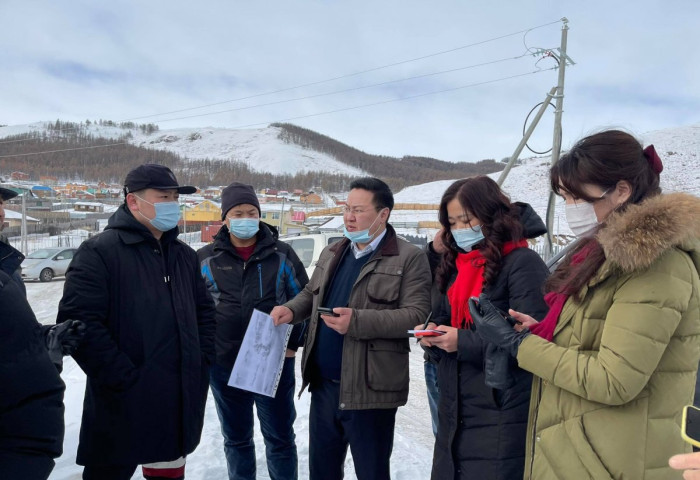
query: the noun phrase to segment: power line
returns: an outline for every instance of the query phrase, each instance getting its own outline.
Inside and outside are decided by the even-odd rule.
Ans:
[[[421,56],[355,72],[341,75],[326,79],[302,84],[238,98],[192,107],[165,112],[154,114],[139,116],[117,121],[118,123],[149,118],[195,110],[259,97],[263,96],[276,94],[296,89],[317,85],[381,70],[429,58],[454,52],[521,34],[527,34],[531,31],[562,22],[557,20],[526,29],[499,36],[462,46]],[[75,128],[58,130],[61,132],[75,130]],[[19,124],[13,126],[25,125],[29,124]]]
[[[400,101],[409,100],[422,97],[438,94],[451,92],[467,88],[503,81],[515,78],[522,77],[556,69],[556,66],[548,69],[538,70],[487,81],[470,84],[452,88],[429,92],[411,96],[372,103],[312,114],[265,122],[261,122],[252,124],[234,126],[229,128],[243,128],[262,125],[267,125],[271,123],[276,123],[319,116],[334,113],[342,112],[374,106]]]
[[[494,83],[545,72],[550,70],[554,70],[558,67],[553,67],[548,69],[542,69],[486,81],[469,84],[451,88],[433,91],[406,97],[392,99],[388,100],[321,112],[306,115],[249,124],[235,126],[229,128],[243,128],[282,122],[319,116],[348,111],[402,101],[433,95],[451,92],[468,88]],[[113,144],[65,149],[30,153],[10,155],[0,155],[0,158],[4,158],[25,156],[38,155],[48,153],[64,152],[89,149],[94,148],[102,148],[112,146],[130,144],[127,142]]]
[[[0,156],[0,158],[19,157],[29,156],[50,153],[64,152],[82,150],[101,148],[122,145],[127,145],[129,142],[122,142],[120,143],[108,144],[102,145],[82,147],[78,147],[66,149],[62,149],[49,151],[45,151],[29,153],[20,154],[4,155]]]
[[[187,119],[245,110],[309,99],[328,96],[382,86],[395,83],[455,72],[482,66],[490,65],[506,61],[515,60],[529,55],[528,53],[514,57],[510,57],[484,63],[424,74],[372,84],[355,87],[329,92],[282,100],[249,106],[204,113],[158,120],[158,124],[173,121]]]
[[[199,106],[193,107],[155,114],[135,117],[130,120],[136,120],[177,113],[229,103],[245,100],[258,97],[280,93],[287,91],[321,84],[377,71],[384,69],[438,56],[491,42],[521,34],[526,34],[533,30],[556,24],[561,22],[561,19],[551,22],[526,29],[466,45],[405,60],[348,74],[345,74],[327,79],[307,83],[252,95]]]
[[[528,52],[514,57],[507,57],[496,60],[440,71],[423,74],[371,84],[323,93],[310,95],[288,99],[236,108],[172,118],[159,120],[158,123],[163,123],[173,121],[219,114],[245,110],[309,99],[316,98],[365,89],[401,82],[445,74],[510,61],[517,60],[530,55]],[[5,144],[31,141],[31,138],[19,139],[0,141],[0,145]],[[56,130],[61,133],[76,130],[76,128],[69,128]]]

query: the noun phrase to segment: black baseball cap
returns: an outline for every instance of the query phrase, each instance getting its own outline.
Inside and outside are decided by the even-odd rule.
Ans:
[[[17,196],[19,194],[15,191],[10,189],[0,187],[0,196],[4,201],[9,200]]]
[[[143,164],[131,170],[127,175],[124,184],[124,190],[125,194],[131,193],[149,188],[161,190],[174,189],[179,193],[184,194],[191,194],[196,192],[197,188],[193,186],[179,186],[177,180],[171,169],[163,165],[155,164]]]

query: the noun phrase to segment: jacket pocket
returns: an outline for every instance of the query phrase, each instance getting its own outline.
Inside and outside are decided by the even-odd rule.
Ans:
[[[402,268],[398,266],[382,266],[380,265],[372,272],[368,281],[367,290],[368,299],[373,303],[377,304],[390,305],[398,302],[403,272]]]
[[[410,348],[406,339],[396,340],[376,339],[368,342],[367,348],[366,375],[367,386],[371,389],[377,391],[389,391],[393,392],[406,390],[408,387],[409,377],[408,356]]]
[[[585,432],[582,415],[568,420],[562,423],[544,430],[537,435],[536,440],[540,444],[542,453],[559,479],[574,479],[589,478],[597,480],[605,480],[613,478],[593,448]]]

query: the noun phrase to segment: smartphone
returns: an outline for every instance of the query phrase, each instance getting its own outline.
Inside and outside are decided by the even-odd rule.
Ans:
[[[333,316],[338,318],[339,314],[332,312],[332,308],[324,307],[317,307],[317,312],[320,314]]]
[[[684,407],[681,427],[681,437],[687,442],[696,447],[700,447],[700,409],[691,405],[689,405]]]
[[[430,329],[424,329],[422,330],[408,330],[407,333],[410,337],[417,337],[415,338],[434,336],[440,336],[445,334],[445,331]]]

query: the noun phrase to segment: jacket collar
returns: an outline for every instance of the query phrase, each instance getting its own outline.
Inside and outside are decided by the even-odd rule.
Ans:
[[[395,256],[399,254],[398,238],[395,231],[391,225],[387,223],[386,228],[386,234],[383,240],[380,244],[380,249],[371,255]],[[342,253],[349,244],[351,240],[346,238],[331,245],[330,250],[332,252],[337,256],[338,253]]]
[[[700,198],[684,193],[674,193],[653,196],[639,204],[629,206],[622,212],[614,212],[609,216],[597,237],[605,253],[606,261],[599,274],[610,273],[614,270],[629,273],[647,268],[666,252],[673,248],[680,248],[690,254],[696,266],[700,268]]]

